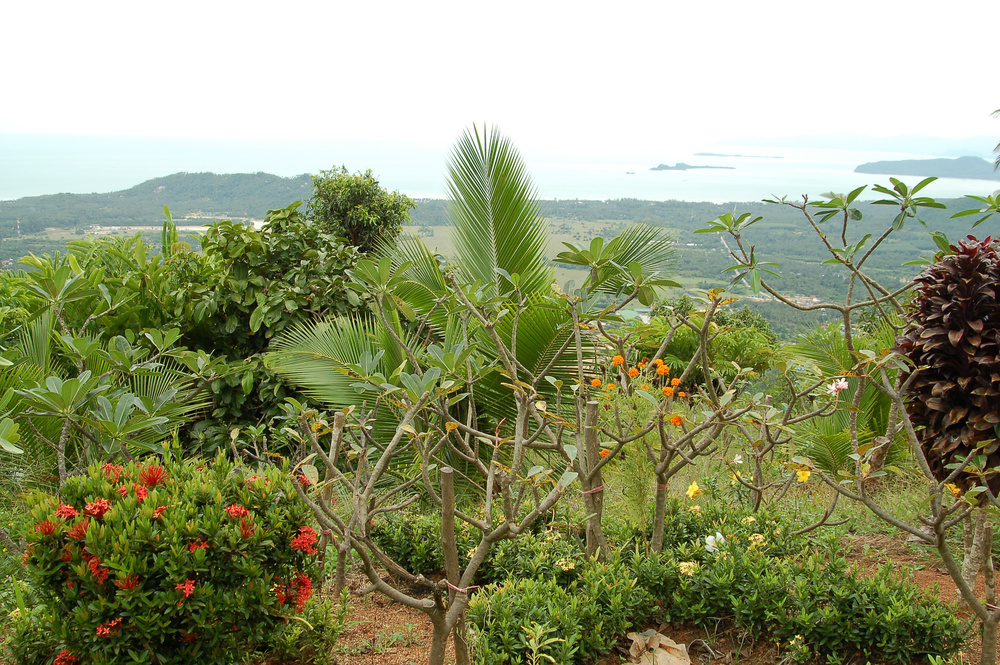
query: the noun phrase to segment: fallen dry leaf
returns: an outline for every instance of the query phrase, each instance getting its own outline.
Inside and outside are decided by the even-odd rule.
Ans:
[[[691,661],[684,645],[678,645],[668,637],[654,630],[650,629],[642,633],[631,632],[626,636],[633,641],[629,651],[631,657],[629,662],[641,665],[691,665]]]

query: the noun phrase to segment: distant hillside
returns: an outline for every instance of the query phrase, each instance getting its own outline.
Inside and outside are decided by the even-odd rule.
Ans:
[[[912,176],[929,176],[970,179],[1000,180],[1000,172],[995,171],[991,162],[977,157],[965,156],[953,159],[940,158],[936,159],[914,160],[884,161],[873,162],[860,165],[854,169],[856,173]]]
[[[61,194],[23,198],[13,201],[0,202],[0,237],[11,237],[16,219],[20,219],[21,233],[36,232],[48,227],[67,228],[97,224],[104,226],[157,225],[163,221],[163,206],[168,205],[174,218],[196,215],[214,218],[263,218],[268,210],[284,207],[297,200],[309,200],[313,191],[310,175],[285,178],[265,173],[245,174],[178,173],[149,180],[127,190],[100,194]]]

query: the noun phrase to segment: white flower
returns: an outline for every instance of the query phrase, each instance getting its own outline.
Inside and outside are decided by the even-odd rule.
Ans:
[[[717,552],[721,546],[726,542],[721,532],[716,532],[715,536],[707,536],[705,540],[706,550],[711,553]]]
[[[838,395],[842,391],[848,389],[848,383],[846,379],[842,378],[834,381],[826,388],[829,394],[834,396]]]
[[[736,454],[733,460],[734,464],[740,465],[744,463],[743,456],[740,454]]]

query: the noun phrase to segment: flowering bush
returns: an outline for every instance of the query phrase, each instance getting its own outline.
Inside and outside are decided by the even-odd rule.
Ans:
[[[32,526],[25,535],[29,544],[25,564],[42,602],[31,615],[33,638],[24,630],[13,643],[14,656],[21,663],[110,663],[133,662],[184,663],[233,663],[283,630],[290,616],[302,611],[311,594],[316,535],[308,524],[309,510],[297,500],[286,473],[272,468],[248,478],[222,457],[211,464],[198,461],[92,466],[86,475],[69,479],[60,497],[39,493],[29,499]],[[39,634],[47,646],[39,649]]]

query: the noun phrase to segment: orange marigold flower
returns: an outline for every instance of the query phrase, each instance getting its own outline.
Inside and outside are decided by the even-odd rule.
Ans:
[[[615,355],[612,359],[612,364],[616,367],[621,366],[625,361],[624,357],[620,355]]]
[[[650,390],[649,389],[649,385],[647,384],[642,384],[641,386],[641,390],[646,391]]]
[[[676,415],[671,418],[670,423],[675,426],[677,427],[681,426],[682,422],[683,422],[682,418],[678,415]]]
[[[639,369],[643,369],[646,367],[647,363],[645,362],[639,362],[637,366],[638,366]]]
[[[682,391],[679,391],[677,394],[678,398],[682,398],[686,397],[686,393]]]
[[[600,387],[602,382],[599,378],[593,378],[591,382],[591,386],[597,388],[595,387]]]
[[[659,376],[664,376],[669,374],[669,368],[662,364],[657,367],[656,374]]]
[[[667,386],[662,389],[662,391],[663,395],[667,397],[672,397],[674,393],[673,387]]]
[[[610,449],[601,449],[600,453],[600,457],[603,458],[607,457],[610,453]]]
[[[633,367],[628,370],[628,375],[633,378],[637,377],[639,375],[639,371],[637,368]]]
[[[662,359],[658,358],[653,361],[654,366],[658,367],[658,368],[663,366],[663,362]]]
[[[613,391],[617,389],[617,388],[616,384],[612,383],[608,383],[605,389],[605,390],[609,391]]]
[[[678,386],[681,384],[681,380],[678,378],[673,378],[670,382],[672,386]]]

